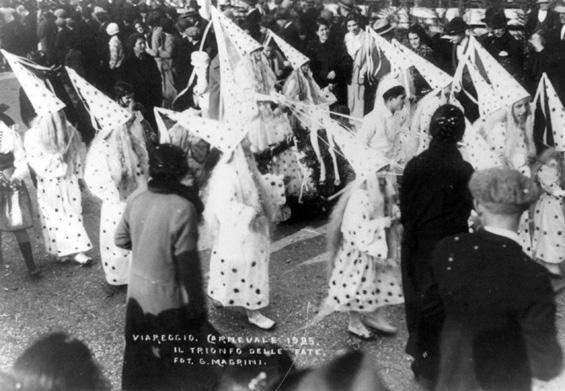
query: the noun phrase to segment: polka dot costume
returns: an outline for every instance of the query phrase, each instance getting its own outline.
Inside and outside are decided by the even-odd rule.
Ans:
[[[262,224],[256,225],[252,224],[260,207],[256,188],[246,180],[241,181],[238,170],[233,163],[221,162],[216,168],[211,179],[209,196],[205,213],[207,220],[216,220],[217,231],[211,253],[208,292],[209,296],[226,306],[237,306],[252,310],[259,309],[269,305],[269,270],[270,240],[267,226]]]
[[[50,254],[62,257],[90,250],[92,246],[87,233],[83,225],[81,199],[81,194],[76,173],[70,171],[61,154],[48,151],[41,145],[39,128],[32,128],[26,132],[24,143],[29,164],[36,173],[37,181],[37,194],[39,210],[39,214],[46,250]],[[76,170],[80,172],[80,165],[76,165]]]
[[[544,165],[537,174],[538,179],[544,192],[540,197],[536,204],[533,218],[535,229],[534,229],[532,242],[533,246],[534,258],[547,263],[559,264],[565,260],[565,218],[564,211],[565,205],[564,201],[565,191],[560,188],[559,183],[559,174],[557,170]]]
[[[403,303],[404,299],[396,270],[391,266],[382,266],[381,262],[388,257],[385,228],[387,224],[386,219],[381,218],[373,219],[369,217],[372,210],[370,198],[366,190],[359,189],[354,191],[346,207],[341,229],[342,235],[342,243],[336,257],[329,284],[329,290],[327,302],[334,311],[348,311],[371,312],[383,306]]]
[[[90,190],[94,195],[102,200],[100,223],[100,255],[107,282],[112,285],[122,285],[127,283],[131,252],[114,246],[114,234],[125,208],[125,201],[120,199],[120,195],[111,173],[110,163],[116,159],[112,156],[114,150],[109,141],[101,137],[101,132],[95,138],[92,143],[86,159],[84,178]],[[144,174],[140,167],[136,174],[138,181],[138,186],[143,187],[146,181]]]

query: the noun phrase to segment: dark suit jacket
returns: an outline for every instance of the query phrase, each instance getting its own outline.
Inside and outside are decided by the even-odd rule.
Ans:
[[[301,41],[299,35],[299,31],[296,25],[291,21],[290,24],[288,24],[282,28],[281,27],[280,34],[284,40],[295,48],[299,49],[301,46]]]
[[[556,338],[554,295],[547,271],[527,257],[515,241],[483,230],[477,233],[458,235],[442,240],[436,248],[433,260],[433,270],[437,290],[429,290],[428,299],[433,297],[444,306],[446,316],[442,332],[440,376],[437,390],[476,390],[478,384],[483,390],[510,391],[531,390],[531,376],[546,381],[558,375],[562,366],[562,352]]]

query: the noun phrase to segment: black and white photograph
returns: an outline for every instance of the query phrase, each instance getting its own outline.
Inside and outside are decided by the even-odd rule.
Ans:
[[[565,391],[565,0],[0,0],[0,391]]]

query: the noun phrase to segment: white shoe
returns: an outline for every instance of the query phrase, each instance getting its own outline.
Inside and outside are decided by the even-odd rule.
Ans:
[[[92,258],[85,254],[81,252],[82,253],[78,253],[73,257],[74,261],[82,265],[89,265],[92,260]]]
[[[275,326],[275,322],[262,314],[257,310],[248,310],[247,312],[248,318],[248,322],[264,330],[270,330]]]

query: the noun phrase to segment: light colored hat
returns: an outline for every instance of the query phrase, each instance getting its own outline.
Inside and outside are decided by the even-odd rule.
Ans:
[[[555,5],[554,10],[555,12],[560,13],[565,13],[565,1],[561,0]]]
[[[68,75],[79,96],[84,103],[91,117],[94,126],[105,135],[109,134],[114,130],[124,125],[132,117],[131,113],[97,89],[80,76],[71,68],[65,67]]]
[[[221,28],[225,33],[225,34],[236,48],[240,55],[247,55],[262,48],[262,45],[254,39],[248,34],[214,7],[212,7],[211,12],[213,17],[214,25],[214,32]]]
[[[471,178],[469,184],[469,188],[475,200],[481,204],[491,212],[496,214],[507,215],[518,214],[528,209],[531,204],[536,201],[539,195],[539,191],[533,180],[521,174],[519,171],[506,168],[490,168],[488,169],[476,171]]]
[[[310,59],[303,54],[284,40],[279,36],[270,30],[269,31],[269,37],[267,40],[267,44],[271,39],[274,40],[286,58],[290,63],[293,69],[297,69],[306,64],[310,62]]]
[[[119,27],[117,23],[109,23],[106,28],[106,31],[108,35],[112,36],[118,34],[120,30],[119,31]]]
[[[156,114],[164,114],[198,137],[203,139],[226,154],[234,150],[237,145],[239,145],[247,133],[246,129],[233,123],[229,123],[212,119],[195,116],[192,111],[188,110],[184,112],[176,112],[160,108],[156,108]]]
[[[404,87],[404,86],[399,79],[390,74],[388,74],[383,77],[379,83],[378,90],[378,94],[381,95],[377,98],[382,98],[383,95],[387,92],[394,88],[399,87]]]
[[[389,33],[395,30],[394,29],[394,28],[390,23],[388,19],[378,19],[373,25],[372,27],[377,34],[382,35]]]
[[[561,152],[565,151],[565,109],[556,92],[554,87],[546,73],[544,73],[541,78],[538,87],[533,103],[534,107],[539,105],[546,121],[550,123],[553,131],[554,146],[556,150]]]
[[[41,116],[57,112],[66,106],[47,86],[44,81],[27,69],[23,64],[29,63],[29,60],[16,56],[4,50],[0,50],[8,62],[20,84],[30,101],[37,115]]]

